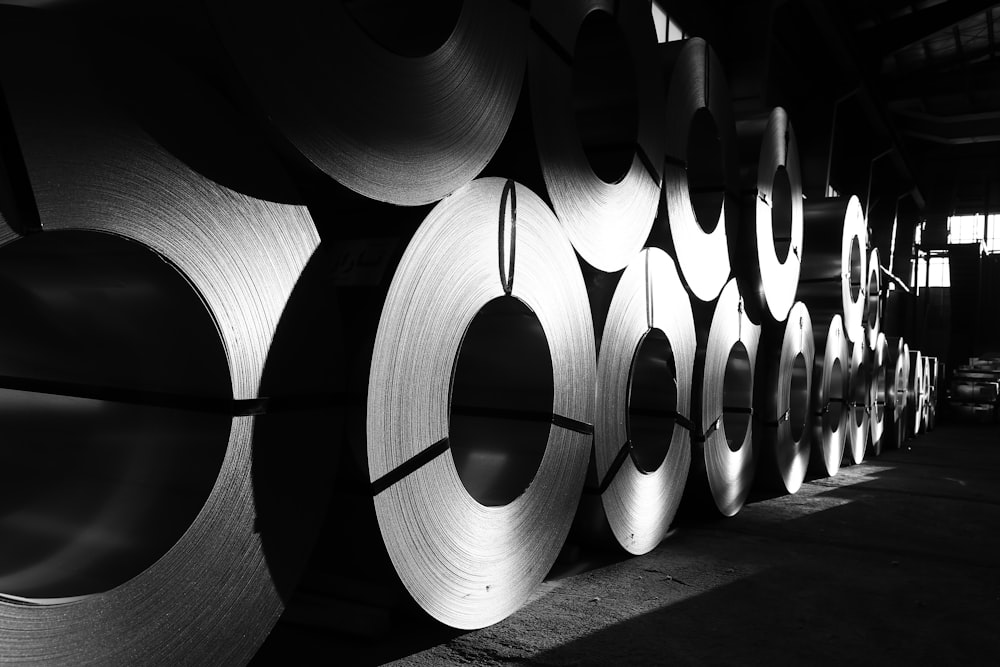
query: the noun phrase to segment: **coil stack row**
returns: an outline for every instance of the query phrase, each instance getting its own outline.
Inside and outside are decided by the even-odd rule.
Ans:
[[[60,12],[3,7],[4,208],[0,209],[0,286],[10,316],[0,326],[5,472],[0,542],[0,661],[66,664],[242,663],[250,659],[292,599],[338,598],[344,624],[400,598],[456,629],[483,627],[516,612],[547,574],[572,530],[583,540],[609,536],[627,553],[644,554],[663,541],[683,504],[732,516],[756,485],[795,494],[809,471],[829,476],[933,426],[936,362],[881,332],[882,271],[857,197],[804,200],[796,131],[783,108],[737,119],[719,58],[701,38],[658,45],[648,3],[623,1],[412,3],[391,20],[364,4],[212,0],[167,8],[116,8],[82,2]]]

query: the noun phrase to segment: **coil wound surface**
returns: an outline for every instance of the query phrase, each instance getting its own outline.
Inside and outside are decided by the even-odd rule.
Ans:
[[[868,441],[870,426],[869,399],[871,376],[869,366],[867,342],[862,338],[850,345],[851,352],[849,369],[848,410],[848,424],[846,450],[850,461],[855,464],[863,462]]]
[[[125,237],[158,254],[186,279],[214,321],[229,369],[230,400],[257,399],[262,372],[279,319],[300,273],[318,244],[318,236],[305,209],[258,200],[230,191],[194,173],[99,100],[82,51],[74,49],[64,33],[48,28],[13,31],[3,42],[2,53],[8,61],[26,50],[39,49],[37,56],[4,73],[3,83],[44,230],[39,236],[76,233],[81,230]],[[257,529],[251,473],[257,416],[235,416],[224,434],[224,455],[207,498],[185,533],[148,568],[114,588],[49,604],[0,602],[0,641],[6,659],[21,663],[70,664],[88,663],[113,664],[241,663],[249,660],[284,608]],[[143,499],[119,500],[109,511],[127,514]]]
[[[886,423],[890,418],[887,413],[892,408],[888,398],[888,389],[895,380],[894,369],[890,364],[888,344],[884,335],[880,333],[876,339],[875,349],[870,353],[869,367],[871,375],[868,403],[870,419],[869,423],[870,431],[870,443],[873,454],[877,456],[881,454],[886,427]]]
[[[629,264],[617,285],[603,332],[597,372],[597,415],[594,441],[597,476],[603,482],[602,505],[616,539],[629,553],[642,554],[654,548],[668,532],[682,496],[691,463],[689,416],[696,343],[693,317],[688,296],[683,287],[672,259],[659,249],[645,249]]]
[[[936,424],[936,416],[939,384],[942,374],[938,357],[928,357],[929,363],[929,389],[927,427],[928,431],[934,429]]]
[[[733,516],[742,508],[753,482],[755,461],[752,424],[754,376],[761,328],[748,317],[736,281],[730,279],[712,308],[711,325],[707,332],[699,329],[699,343],[693,392],[698,401],[692,412],[692,419],[700,430],[699,442],[701,451],[695,450],[693,457],[700,460],[699,469],[703,466],[709,489],[716,507],[724,516]]]
[[[801,175],[797,143],[791,123],[783,109],[777,106],[765,120],[742,121],[737,124],[742,165],[742,202],[739,229],[733,248],[734,271],[752,314],[762,321],[765,316],[776,321],[784,321],[796,297],[796,288],[799,282],[803,239],[803,205]]]
[[[887,393],[887,414],[885,424],[885,429],[888,437],[887,444],[897,449],[901,448],[905,440],[906,434],[906,412],[909,356],[908,349],[902,337],[887,337],[887,360],[888,364],[886,385]]]
[[[757,369],[758,384],[755,390],[759,412],[755,409],[755,435],[762,465],[768,467],[767,476],[774,477],[776,472],[784,489],[791,493],[797,492],[805,477],[811,452],[811,397],[815,351],[812,323],[807,308],[800,302],[795,302],[785,323],[770,323],[763,326]]]
[[[833,198],[807,201],[804,208],[804,239],[805,247],[797,297],[806,303],[817,322],[835,314],[841,315],[846,336],[851,343],[863,339],[864,333],[863,320],[865,300],[867,268],[865,251],[867,234],[861,205],[857,197]]]
[[[390,10],[373,3],[319,3],[297,0],[276,5],[259,1],[214,0],[210,4],[233,60],[265,115],[298,153],[325,173],[361,195],[403,206],[434,202],[471,180],[482,170],[497,149],[513,116],[525,68],[528,13],[514,3],[477,0],[423,4],[396,3]]]
[[[722,65],[709,45],[699,37],[681,42],[672,42],[659,46],[666,80],[667,99],[666,116],[666,157],[663,169],[662,201],[659,216],[665,215],[675,256],[685,283],[695,297],[703,301],[710,301],[716,298],[730,276],[729,235],[735,231],[735,222],[738,217],[738,158],[732,105]]]
[[[907,369],[908,376],[907,391],[907,400],[908,420],[907,433],[911,436],[920,435],[922,428],[922,417],[924,397],[923,375],[923,357],[920,350],[908,349],[909,363]]]
[[[549,199],[574,248],[591,266],[610,273],[624,268],[645,244],[659,204],[663,155],[665,106],[657,55],[655,31],[647,4],[606,0],[576,0],[564,3],[532,3],[534,35],[530,49],[528,73],[533,121],[539,157]]]
[[[867,277],[864,302],[864,333],[867,344],[870,350],[875,351],[877,345],[878,337],[881,333],[882,311],[882,301],[881,297],[882,285],[882,273],[878,248],[873,248],[868,256],[867,265]]]
[[[814,411],[811,432],[813,451],[813,458],[820,473],[832,476],[838,472],[843,458],[848,428],[848,413],[847,404],[849,393],[849,348],[840,315],[833,315],[825,325],[818,323],[814,330],[815,349],[824,352],[816,355],[813,383],[812,407]]]
[[[436,205],[410,242],[394,276],[382,311],[369,378],[367,418],[369,474],[376,488],[375,509],[387,551],[401,579],[413,597],[432,617],[457,628],[477,628],[499,621],[520,606],[550,568],[566,536],[580,496],[589,460],[594,407],[595,359],[593,328],[586,291],[576,257],[553,214],[536,195],[510,181],[491,178],[477,180]],[[549,348],[554,389],[545,451],[527,488],[509,503],[493,506],[481,505],[466,489],[452,456],[446,455],[453,369],[471,321],[489,302],[502,297],[520,300],[538,318]],[[409,472],[415,460],[424,464]]]
[[[930,407],[932,393],[931,380],[932,376],[931,371],[930,357],[924,355],[923,360],[922,378],[923,398],[921,408],[921,430],[925,432],[928,430]]]

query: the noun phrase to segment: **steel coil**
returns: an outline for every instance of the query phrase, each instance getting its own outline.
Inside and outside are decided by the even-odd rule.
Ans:
[[[911,437],[919,435],[922,430],[922,420],[924,396],[924,388],[923,357],[920,350],[912,350],[907,351],[909,356],[907,391],[907,406],[908,414],[907,435]]]
[[[867,275],[864,304],[864,331],[867,345],[871,351],[876,351],[879,336],[882,332],[881,328],[882,316],[882,273],[878,248],[873,248],[869,254],[867,262]]]
[[[845,334],[849,342],[862,340],[864,333],[864,312],[867,270],[864,250],[866,246],[866,231],[862,207],[856,197],[834,198],[808,201],[805,206],[804,225],[805,248],[798,290],[798,298],[807,304],[817,321],[823,321],[834,314],[842,315]]]
[[[723,67],[711,47],[699,37],[681,42],[670,42],[660,46],[667,96],[666,119],[666,157],[663,169],[662,197],[656,227],[664,229],[664,244],[676,259],[685,283],[694,296],[704,302],[715,299],[731,275],[729,240],[734,237],[739,213],[738,190],[739,167],[733,110]]]
[[[843,459],[848,426],[848,378],[850,358],[848,354],[849,350],[840,315],[834,315],[828,319],[829,325],[814,327],[814,344],[816,350],[824,350],[822,355],[816,355],[813,376],[812,395],[813,416],[811,434],[814,466],[821,475],[833,476],[838,472]]]
[[[888,387],[892,386],[895,380],[894,368],[890,366],[890,360],[888,344],[884,335],[880,333],[876,339],[875,349],[869,355],[870,360],[869,365],[871,376],[868,400],[871,451],[876,456],[881,454],[887,422],[890,418],[887,413],[891,408],[888,397]]]
[[[45,498],[12,495],[4,509],[0,634],[3,661],[54,664],[228,664],[248,662],[284,608],[285,585],[268,550],[273,525],[256,467],[268,399],[261,395],[274,344],[294,288],[320,241],[305,208],[264,201],[227,189],[193,171],[143,131],[116,102],[113,73],[98,71],[67,29],[36,14],[4,15],[3,57],[21,64],[4,71],[2,82],[40,218],[41,231],[19,238],[5,231],[3,288],[30,317],[5,324],[3,339],[31,342],[31,352],[18,359],[6,345],[3,365],[5,405],[16,407],[17,434],[44,443],[46,477],[7,466],[8,475],[39,484]],[[287,494],[302,515],[277,515],[293,528],[288,542],[276,547],[297,568],[309,547],[307,516],[316,519],[317,483],[329,484],[326,454],[313,451],[293,485],[268,491]],[[301,454],[298,443],[286,434],[280,445]],[[58,540],[38,529],[59,525]],[[37,58],[19,59],[26,49],[38,49]]]
[[[696,343],[694,322],[688,296],[683,287],[672,259],[659,249],[645,249],[629,264],[617,285],[601,338],[597,378],[597,412],[594,438],[596,470],[604,511],[617,541],[629,553],[642,554],[654,548],[667,535],[683,493],[691,462],[690,400]]]
[[[389,557],[412,598],[433,617],[456,628],[479,628],[498,621],[520,607],[550,568],[565,539],[582,490],[590,456],[596,364],[592,320],[577,260],[554,215],[535,194],[509,180],[478,179],[435,206],[412,238],[394,274],[380,317],[368,381],[367,456],[376,516]],[[472,415],[517,419],[534,428],[529,438],[499,441],[480,422],[458,432],[456,403]],[[527,391],[516,391],[526,378],[536,380],[530,390],[548,400],[549,409],[533,415],[520,407]],[[542,359],[524,356],[506,341],[530,333],[542,348]]]
[[[576,251],[592,266],[607,273],[623,269],[645,244],[658,208],[664,150],[665,105],[656,49],[656,37],[649,6],[638,2],[617,3],[610,0],[577,0],[565,3],[533,3],[531,10],[534,32],[529,58],[528,75],[535,139],[549,199]]]
[[[803,199],[798,146],[791,123],[784,110],[778,106],[764,119],[742,121],[737,124],[742,168],[741,178],[742,196],[738,231],[732,244],[734,273],[753,317],[763,322],[765,317],[783,322],[796,298],[796,288],[799,282],[803,243]]]
[[[887,377],[887,400],[888,414],[886,424],[890,445],[897,449],[901,448],[906,438],[907,410],[907,395],[909,352],[908,347],[902,337],[887,338],[889,373]]]
[[[717,510],[726,516],[734,516],[742,507],[750,491],[755,471],[752,422],[754,378],[761,327],[748,317],[736,280],[729,280],[714,304],[705,304],[695,316],[698,327],[698,348],[692,397],[692,421],[699,430],[692,457],[692,474],[698,477],[697,486],[706,484]]]
[[[287,143],[291,152],[352,190],[372,199],[407,206],[435,202],[471,180],[485,167],[501,143],[515,109],[525,67],[529,23],[527,11],[513,3],[497,3],[486,0],[414,4],[397,2],[390,9],[377,2],[318,3],[301,0],[281,3],[214,0],[209,3],[224,42],[255,104]]]
[[[848,377],[849,383],[848,422],[846,450],[849,460],[856,465],[864,460],[870,429],[869,397],[871,378],[867,356],[867,344],[863,338],[851,344],[851,353]]]
[[[798,491],[805,477],[810,458],[812,412],[810,407],[815,359],[815,350],[812,324],[808,310],[802,302],[795,302],[785,323],[771,323],[763,325],[757,364],[757,385],[754,391],[758,408],[754,410],[756,447],[761,458],[757,474],[763,480],[775,479],[780,487],[790,493]]]
[[[930,413],[933,391],[932,385],[931,362],[931,357],[923,356],[922,380],[922,384],[924,395],[921,407],[921,430],[925,432],[929,430]]]

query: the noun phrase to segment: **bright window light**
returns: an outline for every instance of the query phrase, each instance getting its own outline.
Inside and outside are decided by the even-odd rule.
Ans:
[[[686,39],[688,35],[681,27],[665,10],[660,3],[655,0],[651,4],[651,10],[658,43],[662,43]]]
[[[950,216],[948,219],[948,244],[974,243],[984,240],[984,217],[981,213],[974,215]]]
[[[668,18],[666,13],[659,3],[654,1],[651,7],[654,24],[658,43],[663,43],[667,41],[668,31]]]
[[[919,288],[930,287],[950,287],[950,266],[948,257],[930,256],[932,257],[920,256],[915,264],[914,271],[915,275],[911,278],[911,287]]]

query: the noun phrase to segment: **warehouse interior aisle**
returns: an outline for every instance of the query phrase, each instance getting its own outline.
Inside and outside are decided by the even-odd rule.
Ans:
[[[464,634],[417,620],[403,640],[352,640],[281,622],[256,658],[255,665],[295,655],[314,664],[342,662],[378,664],[394,658],[407,665],[476,664],[584,665],[625,664],[983,664],[1000,655],[1000,532],[990,529],[1000,523],[1000,430],[994,425],[970,426],[945,422],[932,432],[862,464],[843,468],[835,478],[809,478],[798,494],[752,501],[732,519],[689,518],[658,548],[650,554],[548,579],[531,603],[500,624]]]

